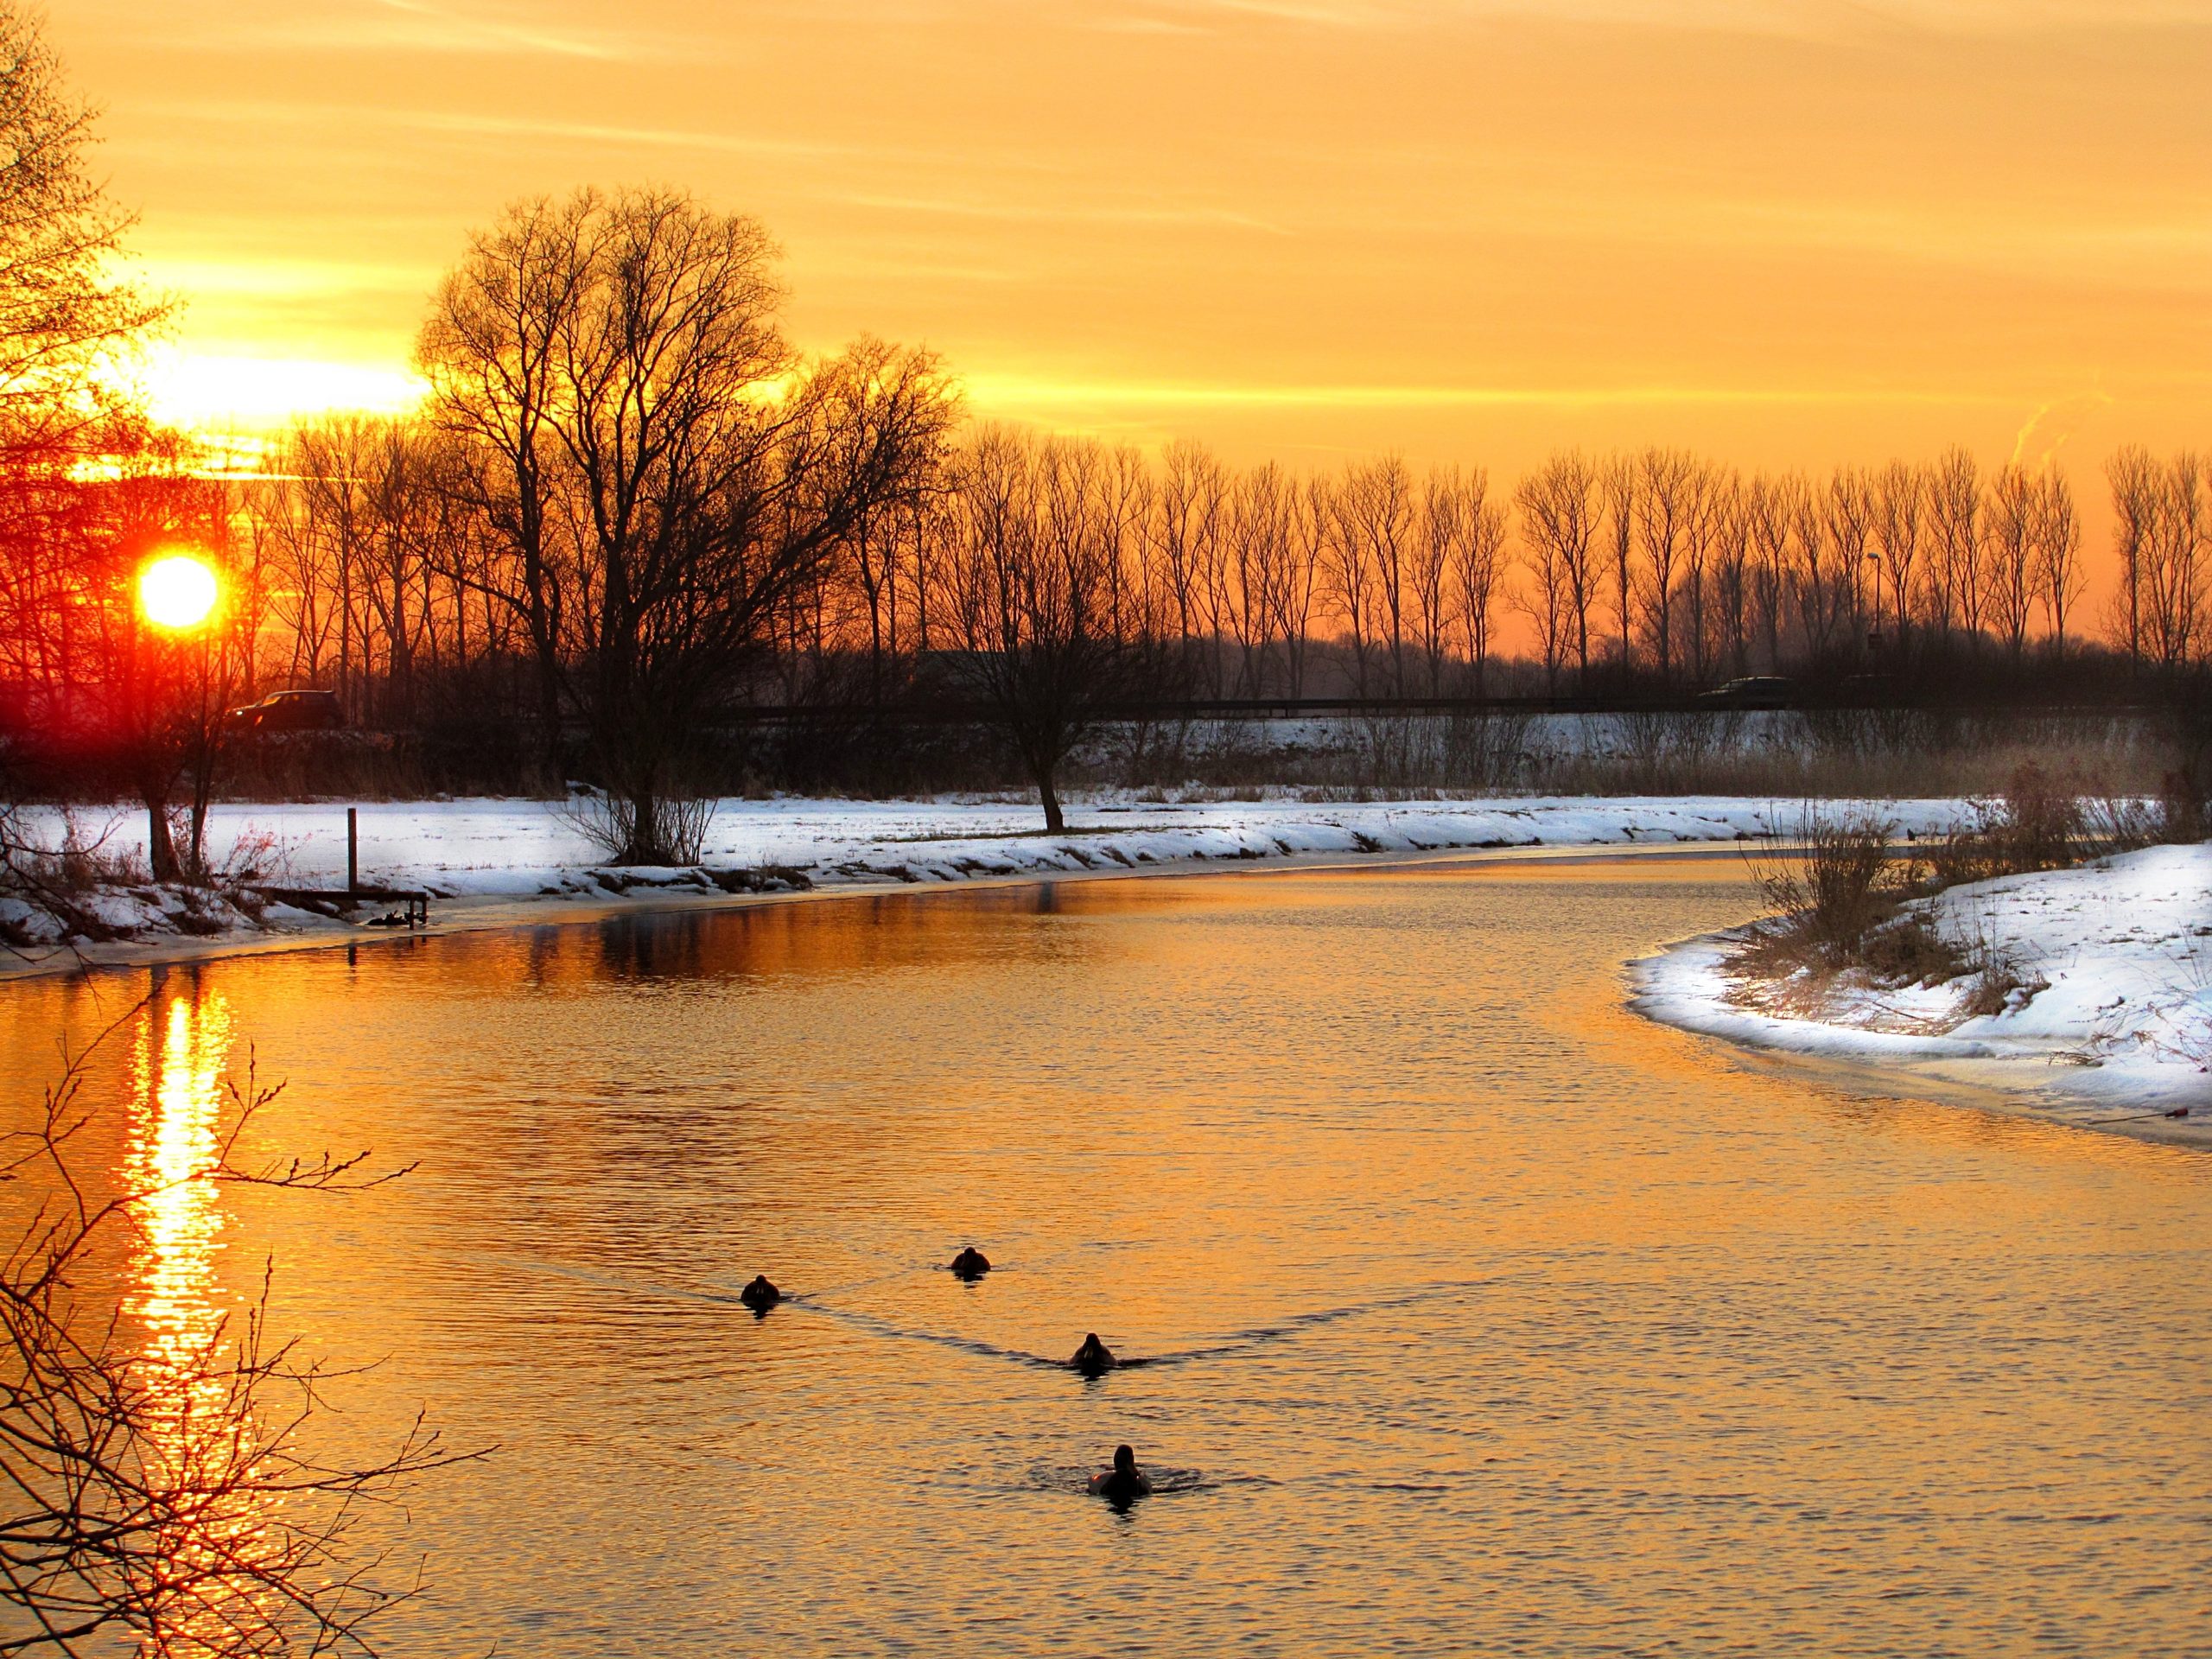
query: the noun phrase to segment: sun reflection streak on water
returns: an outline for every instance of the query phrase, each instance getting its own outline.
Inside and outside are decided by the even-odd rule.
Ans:
[[[213,1289],[223,1217],[217,1184],[205,1173],[219,1152],[219,1128],[232,1030],[229,1009],[219,996],[211,996],[198,1005],[181,997],[152,1011],[137,1042],[132,1118],[124,1174],[130,1190],[145,1195],[136,1206],[139,1236],[130,1266],[126,1311],[146,1332],[149,1370],[172,1379],[188,1374],[220,1331],[225,1317]]]
[[[218,1274],[226,1219],[219,1184],[211,1173],[221,1158],[234,1021],[225,999],[211,994],[199,1000],[182,996],[153,1007],[136,1043],[131,1112],[122,1171],[137,1224],[123,1302],[124,1314],[143,1333],[139,1377],[146,1393],[147,1476],[173,1516],[142,1592],[155,1610],[156,1628],[142,1643],[141,1656],[184,1659],[217,1651],[222,1631],[237,1630],[255,1592],[249,1575],[233,1566],[248,1556],[265,1518],[232,1489],[253,1431],[227,1354],[237,1336]]]

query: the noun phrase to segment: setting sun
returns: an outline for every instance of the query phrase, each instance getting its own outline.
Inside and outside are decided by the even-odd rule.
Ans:
[[[219,597],[219,584],[213,569],[203,561],[188,554],[170,554],[152,561],[141,572],[138,586],[140,608],[147,620],[158,627],[179,632],[200,626],[212,613]]]

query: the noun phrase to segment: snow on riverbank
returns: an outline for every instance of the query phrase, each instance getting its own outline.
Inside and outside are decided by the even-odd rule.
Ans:
[[[1963,1007],[1968,980],[1932,987],[1881,988],[1849,975],[1827,989],[1818,1009],[1780,1012],[1775,985],[1750,976],[1735,959],[1744,931],[1685,942],[1630,968],[1638,1010],[1661,1021],[1736,1041],[1998,1089],[2059,1120],[2101,1125],[2137,1114],[2173,1137],[2212,1141],[2212,843],[2153,848],[2075,868],[2013,876],[1953,888],[1918,903],[1937,931],[1961,942],[1985,941],[2008,959],[2023,985],[2000,1013],[1972,1016]],[[2189,1124],[2167,1124],[2161,1113],[2188,1106]]]
[[[1071,805],[1068,832],[1043,835],[1033,804],[1008,800],[860,801],[783,798],[721,802],[709,830],[700,868],[688,871],[616,869],[596,861],[590,843],[559,807],[539,800],[486,799],[366,804],[359,808],[361,876],[365,884],[427,889],[435,896],[434,921],[530,920],[547,905],[723,902],[728,886],[780,885],[787,870],[817,888],[863,888],[1198,868],[1214,861],[1347,860],[1454,849],[1676,844],[1756,836],[1783,815],[1773,802],[1726,798],[1501,798],[1441,801],[1319,804],[1288,799],[1178,804],[1106,798]],[[342,804],[218,805],[210,825],[209,854],[219,864],[253,847],[265,881],[295,887],[342,886],[346,872],[346,809]],[[137,938],[84,948],[85,959],[101,963],[155,960],[163,935],[200,930],[165,928],[162,899],[124,895],[112,901],[137,917]],[[194,946],[191,955],[283,936],[355,932],[354,927],[276,906],[262,931],[232,930]],[[1924,832],[1950,823],[1963,804],[1948,799],[1878,804],[1904,829]],[[104,845],[112,854],[143,846],[142,820],[117,813]],[[0,964],[0,975],[74,965],[67,952]],[[60,814],[32,824],[58,836]]]

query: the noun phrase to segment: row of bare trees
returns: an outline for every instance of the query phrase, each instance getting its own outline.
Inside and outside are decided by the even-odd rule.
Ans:
[[[896,710],[960,685],[1006,714],[1015,687],[1092,677],[1067,708],[1225,698],[1482,696],[1504,689],[1677,692],[1747,673],[2011,675],[2081,642],[2082,520],[2065,475],[1948,452],[1930,464],[1751,475],[1683,450],[1554,454],[1505,488],[1478,467],[1416,470],[1395,455],[1302,475],[1272,462],[1240,469],[1187,440],[1160,454],[961,424],[957,387],[932,355],[864,337],[838,354],[805,357],[781,333],[773,246],[759,224],[660,190],[523,202],[474,239],[434,297],[418,353],[430,396],[407,418],[327,418],[290,432],[258,479],[211,481],[175,444],[146,433],[102,470],[23,472],[8,486],[24,503],[0,540],[0,680],[18,728],[105,734],[162,822],[182,779],[194,793],[182,855],[156,833],[157,874],[191,867],[226,702],[275,683],[333,687],[358,724],[404,733],[459,727],[535,751],[543,777],[588,776],[619,825],[609,852],[632,863],[679,858],[688,837],[668,816],[746,704]],[[2202,464],[2124,450],[2110,469],[2123,579],[2107,633],[2133,663],[2168,671],[2202,660],[2209,637]],[[216,554],[230,577],[222,625],[188,652],[146,638],[127,601],[127,576],[149,548],[181,537]],[[1006,729],[1039,788],[1084,722],[1032,711]],[[1049,675],[1007,642],[1061,637]]]
[[[1414,470],[1395,456],[1300,477],[1272,462],[1238,471],[1193,442],[1173,443],[1154,462],[1135,451],[1034,440],[1053,454],[1052,512],[1098,522],[1113,569],[1107,626],[1159,645],[1181,695],[1215,697],[1479,696],[1493,689],[1502,637],[1541,667],[1547,684],[1699,685],[1721,676],[1846,664],[1887,672],[1928,657],[2010,659],[2078,638],[2084,575],[2082,518],[2064,474],[2006,466],[1986,474],[1961,449],[1928,465],[1751,477],[1684,451],[1555,455],[1503,491],[1481,469]],[[288,677],[334,684],[378,719],[408,721],[427,669],[473,686],[480,670],[529,662],[545,723],[576,697],[572,665],[607,623],[583,597],[631,532],[614,505],[632,486],[524,432],[554,417],[518,395],[497,410],[444,378],[435,416],[410,423],[343,420],[295,433],[274,483],[249,499],[245,537],[275,570],[271,665]],[[755,694],[791,702],[831,693],[881,702],[906,687],[917,661],[962,641],[943,608],[950,563],[980,510],[969,496],[1001,489],[1008,434],[950,441],[950,391],[927,358],[866,341],[844,356],[813,365],[772,423],[748,415],[814,515],[766,588],[725,615],[746,647],[732,663]],[[2113,464],[2125,581],[2111,638],[2145,662],[2176,665],[2202,653],[2205,530],[2190,456],[2163,464],[2127,450]],[[707,574],[677,558],[658,578],[688,583]],[[844,467],[849,501],[817,480]],[[743,475],[765,481],[773,468],[747,455]]]
[[[773,301],[758,228],[668,196],[582,197],[523,207],[478,244],[443,289],[423,352],[435,395],[414,419],[330,418],[290,433],[265,479],[213,485],[157,458],[95,493],[74,557],[51,535],[5,537],[10,683],[95,701],[143,677],[83,669],[137,648],[130,618],[62,595],[98,586],[159,537],[185,535],[220,550],[233,579],[210,696],[270,683],[333,686],[361,723],[403,732],[454,720],[530,733],[547,766],[589,772],[625,817],[624,855],[640,862],[679,852],[656,817],[697,768],[701,740],[743,702],[894,708],[961,686],[1002,708],[1009,688],[976,678],[1009,632],[977,622],[982,580],[1013,543],[1058,549],[1079,593],[1090,706],[1211,697],[1443,697],[1520,690],[1678,690],[1752,672],[2013,671],[2081,638],[2082,518],[2063,474],[2007,466],[1986,473],[1961,449],[1927,465],[1750,477],[1683,451],[1555,454],[1503,491],[1478,469],[1416,471],[1395,456],[1300,477],[1272,462],[1240,471],[1187,441],[1160,454],[990,428],[957,434],[955,389],[932,358],[867,339],[834,358],[799,359],[754,313]],[[2208,564],[2200,463],[2123,450],[2111,469],[2121,572],[2107,638],[2148,671],[2184,668],[2205,655]],[[1025,770],[1065,742],[1014,733]]]
[[[1550,683],[1569,668],[1586,679],[1600,666],[1697,683],[1719,675],[1858,663],[1886,671],[1921,657],[1998,647],[2017,664],[2038,638],[2063,652],[2084,583],[2081,521],[2065,475],[2007,465],[1986,476],[1970,453],[1955,448],[1931,465],[1838,469],[1824,480],[1800,474],[1746,476],[1686,452],[1656,448],[1598,460],[1576,453],[1555,456],[1522,481],[1516,494],[1526,583],[1518,594]]]

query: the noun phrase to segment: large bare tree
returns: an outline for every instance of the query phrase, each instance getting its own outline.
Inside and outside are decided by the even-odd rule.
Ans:
[[[522,203],[475,242],[442,289],[418,350],[440,423],[476,454],[473,507],[510,551],[486,586],[524,622],[538,653],[547,723],[573,710],[612,809],[610,850],[620,862],[659,864],[696,859],[696,820],[674,810],[704,734],[767,639],[779,609],[804,593],[849,543],[927,487],[953,412],[951,394],[932,357],[865,343],[841,358],[802,363],[780,333],[773,244],[756,220],[715,212],[677,192],[636,189]]]

